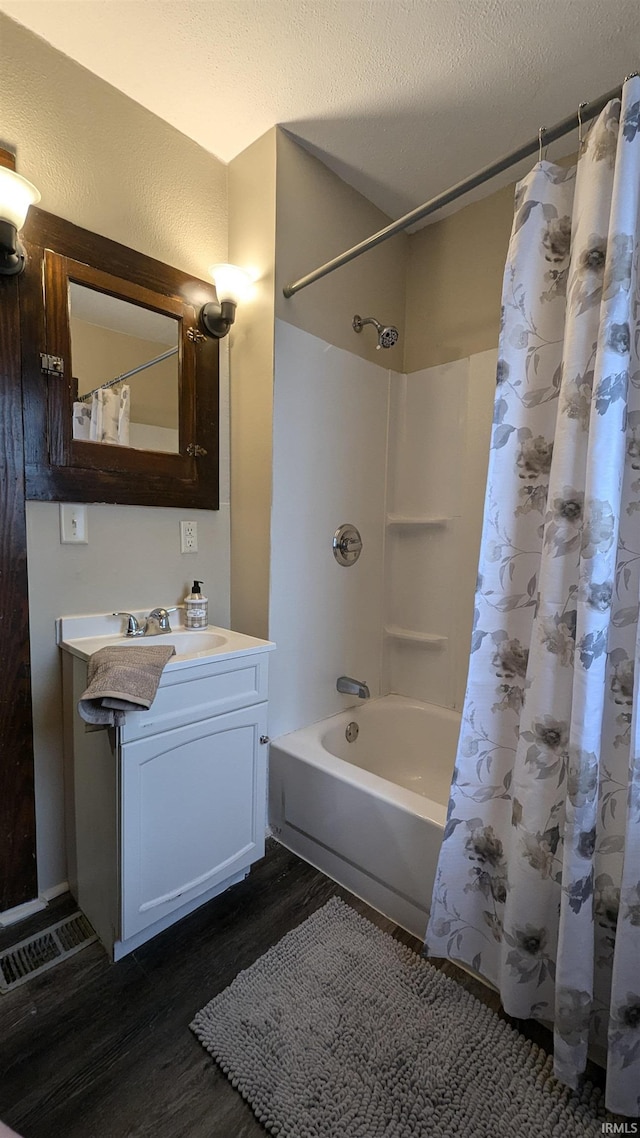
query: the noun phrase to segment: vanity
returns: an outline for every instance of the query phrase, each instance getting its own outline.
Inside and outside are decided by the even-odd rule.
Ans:
[[[57,622],[57,642],[62,650],[65,733],[65,786],[69,880],[71,890],[114,962],[247,875],[252,863],[263,856],[266,824],[266,783],[268,660],[273,643],[212,626],[204,630],[176,630],[151,638],[149,644],[175,644],[176,652],[165,668],[151,708],[127,713],[123,727],[90,729],[77,712],[77,702],[87,686],[87,663],[91,655],[106,645],[136,644],[123,636],[121,619],[106,615],[62,617]]]

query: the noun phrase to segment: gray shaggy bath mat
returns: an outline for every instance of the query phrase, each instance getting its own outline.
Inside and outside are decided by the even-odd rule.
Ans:
[[[563,1138],[601,1138],[601,1121],[612,1118],[604,1110],[600,1093],[589,1085],[580,1093],[573,1092],[552,1078],[551,1059],[453,981],[335,897],[267,952],[195,1016],[191,1028],[269,1132],[282,1138]]]

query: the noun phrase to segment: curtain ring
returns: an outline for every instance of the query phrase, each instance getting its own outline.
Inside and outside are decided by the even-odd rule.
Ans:
[[[546,128],[544,126],[540,126],[538,131],[539,151],[539,156],[538,161],[542,162],[543,136],[545,132]]]
[[[578,128],[578,137],[579,149],[581,150],[584,143],[582,113],[583,108],[587,106],[587,101],[579,103],[577,112]]]

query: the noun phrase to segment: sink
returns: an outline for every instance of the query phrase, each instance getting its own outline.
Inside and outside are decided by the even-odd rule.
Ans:
[[[142,637],[120,637],[109,642],[118,645],[150,646],[155,645],[173,645],[177,656],[188,658],[217,651],[229,642],[229,637],[220,632],[214,632],[209,629],[197,630],[179,631]]]
[[[84,616],[61,617],[56,621],[57,642],[61,648],[82,660],[87,661],[94,653],[107,646],[133,646],[174,645],[175,653],[166,665],[167,669],[186,668],[217,660],[271,650],[275,644],[227,629],[211,626],[201,630],[187,630],[179,623],[174,631],[145,637],[126,637],[122,630],[122,619],[111,614],[89,614]],[[145,613],[139,613],[140,619],[144,618]]]

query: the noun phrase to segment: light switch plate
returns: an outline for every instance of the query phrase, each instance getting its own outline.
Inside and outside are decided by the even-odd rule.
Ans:
[[[87,510],[86,504],[60,503],[60,543],[88,544],[88,533]]]

